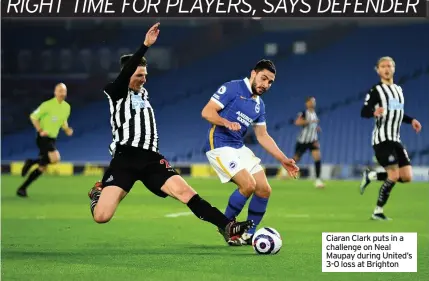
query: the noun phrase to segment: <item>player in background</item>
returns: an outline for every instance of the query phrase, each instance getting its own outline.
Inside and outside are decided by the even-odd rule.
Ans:
[[[364,118],[375,118],[375,124],[372,135],[372,145],[378,162],[387,172],[378,173],[368,170],[364,171],[360,187],[361,194],[363,194],[367,186],[374,180],[383,181],[372,218],[376,220],[390,220],[385,216],[383,208],[387,202],[393,188],[398,181],[404,183],[412,181],[412,170],[411,163],[406,150],[402,144],[400,138],[400,129],[402,123],[411,124],[414,130],[418,133],[421,131],[422,127],[419,121],[412,117],[405,114],[404,109],[405,100],[402,88],[394,83],[395,63],[391,57],[381,57],[377,63],[375,69],[379,76],[381,81],[372,88],[366,96],[366,99],[360,115]]]
[[[319,120],[315,110],[316,106],[316,99],[313,97],[308,97],[305,104],[307,108],[303,111],[298,113],[298,115],[295,121],[296,126],[302,127],[300,134],[297,139],[295,150],[295,154],[293,158],[297,164],[299,162],[303,154],[308,150],[310,150],[314,161],[316,177],[315,186],[318,188],[323,188],[324,184],[320,177],[321,175],[321,163],[320,144],[318,138],[318,134],[321,130],[319,124]]]
[[[36,143],[39,149],[39,157],[37,158],[26,160],[21,173],[23,177],[27,175],[28,171],[35,165],[38,164],[38,168],[34,170],[17,190],[17,195],[21,197],[27,197],[27,188],[38,178],[45,172],[48,165],[56,163],[60,161],[60,154],[55,145],[60,129],[62,128],[67,136],[72,136],[73,130],[68,124],[68,119],[70,115],[71,107],[65,100],[67,95],[67,88],[65,84],[61,83],[56,85],[54,93],[55,97],[42,103],[30,116],[31,121],[37,132]]]
[[[149,29],[143,44],[133,55],[126,55],[121,58],[121,71],[115,80],[103,89],[109,102],[111,116],[110,120],[112,129],[113,140],[110,146],[110,152],[112,156],[112,160],[101,181],[96,183],[89,193],[90,203],[90,208],[94,221],[98,223],[106,223],[110,221],[122,199],[126,197],[136,181],[140,181],[154,194],[162,198],[171,197],[176,199],[184,204],[200,219],[211,223],[224,231],[230,238],[242,234],[254,224],[250,221],[242,222],[236,222],[233,218],[229,219],[220,211],[205,200],[185,181],[159,152],[159,138],[154,111],[150,103],[148,91],[144,87],[147,75],[147,65],[144,56],[149,47],[155,43],[159,34],[159,22]]]
[[[250,245],[257,226],[261,221],[266,211],[269,198],[271,194],[271,189],[264,171],[260,164],[260,159],[256,157],[252,151],[244,145],[243,139],[249,127],[253,126],[255,134],[260,145],[282,164],[285,169],[295,178],[299,169],[294,160],[287,158],[279,148],[276,143],[267,132],[265,112],[265,105],[261,97],[264,93],[268,91],[275,79],[276,71],[274,64],[268,60],[260,60],[252,70],[249,78],[228,82],[222,85],[212,97],[202,111],[202,117],[212,124],[207,134],[206,155],[211,165],[218,175],[222,183],[233,182],[238,186],[229,199],[225,214],[230,219],[238,216],[249,198],[253,195],[250,201],[247,220],[253,220],[255,226],[237,239],[232,239],[224,235],[225,241],[230,245],[238,246],[245,245]],[[221,228],[219,233],[224,234]]]

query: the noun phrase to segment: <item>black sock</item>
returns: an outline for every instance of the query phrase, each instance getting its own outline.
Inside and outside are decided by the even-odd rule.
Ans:
[[[39,157],[38,159],[30,159],[26,160],[31,164],[31,166],[39,163],[40,161]]]
[[[321,161],[319,160],[317,161],[315,161],[314,165],[315,163],[315,167],[316,177],[318,179],[320,178],[321,170]]]
[[[187,205],[192,212],[199,218],[203,220],[211,223],[222,229],[224,229],[230,221],[223,213],[216,208],[212,206],[206,201],[197,194],[195,194],[190,200]]]
[[[386,181],[388,177],[388,176],[387,172],[380,172],[378,173],[377,174],[377,181]],[[398,182],[403,183],[405,182],[400,178],[399,177]]]
[[[379,195],[377,202],[377,206],[379,207],[383,207],[387,202],[390,195],[390,193],[395,184],[396,183],[392,181],[388,179],[387,179],[380,188]]]
[[[42,173],[39,169],[37,169],[32,172],[21,186],[20,189],[27,189],[29,185],[37,179]]]
[[[377,181],[386,181],[388,177],[388,176],[387,172],[378,172],[377,175]]]

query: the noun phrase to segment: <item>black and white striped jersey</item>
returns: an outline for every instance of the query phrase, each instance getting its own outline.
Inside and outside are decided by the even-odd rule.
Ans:
[[[386,141],[401,142],[400,135],[400,130],[402,122],[411,123],[411,119],[404,114],[404,106],[405,102],[403,92],[401,87],[395,84],[388,85],[380,82],[376,85],[367,93],[364,105],[361,112],[361,117],[374,118],[374,111],[381,106],[384,110],[383,114],[379,117],[375,118],[375,123],[372,135],[372,145],[376,145]]]
[[[150,103],[147,90],[143,87],[137,92],[129,89],[129,82],[130,78],[135,71],[145,53],[148,48],[143,45],[128,61],[115,81],[109,84],[105,87],[104,92],[108,97],[111,115],[110,120],[112,130],[113,140],[109,148],[110,152],[113,156],[117,145],[130,146],[152,151],[159,152],[158,143],[159,141],[154,111]]]
[[[128,146],[138,147],[144,149],[158,152],[158,143],[159,139],[157,130],[156,121],[153,109],[150,104],[148,97],[148,93],[146,89],[142,87],[140,91],[136,92],[129,90],[127,96],[118,100],[113,100],[106,91],[108,97],[111,117],[110,120],[112,131],[113,139],[109,149],[112,156],[117,144]]]
[[[315,111],[311,109],[311,111],[308,109],[298,113],[298,117],[302,117],[305,120],[309,122],[307,125],[303,126],[303,127],[297,139],[297,142],[305,144],[312,143],[318,140],[318,134],[317,130],[318,126],[318,117]]]

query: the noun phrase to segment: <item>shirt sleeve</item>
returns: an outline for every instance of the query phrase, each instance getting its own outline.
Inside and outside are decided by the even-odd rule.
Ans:
[[[380,103],[380,98],[378,93],[373,87],[366,96],[364,105],[361,110],[361,117],[366,118],[370,118],[374,117],[373,114],[375,110],[375,106]]]
[[[266,118],[265,105],[261,104],[261,115],[255,120],[254,121],[253,125],[256,126],[266,126]]]
[[[148,46],[142,45],[132,56],[127,62],[113,83],[108,84],[105,88],[104,91],[109,97],[115,100],[119,100],[119,99],[123,98],[122,94],[126,95],[128,92],[124,89],[128,88],[129,81],[131,77],[134,73],[139,65],[143,57],[148,49]]]
[[[218,104],[222,109],[228,105],[235,97],[236,96],[236,92],[233,86],[229,83],[222,85],[217,91],[217,92],[212,95],[211,100]]]
[[[42,103],[35,111],[34,110],[30,116],[30,118],[36,120],[40,120],[47,112],[47,107],[46,103]]]

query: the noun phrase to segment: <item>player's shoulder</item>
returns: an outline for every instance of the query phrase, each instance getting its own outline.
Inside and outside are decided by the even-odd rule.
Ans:
[[[238,90],[240,85],[239,82],[239,80],[232,80],[224,83],[218,88],[217,93],[220,94],[224,94],[228,92],[229,93],[233,92],[237,92],[237,88]]]
[[[63,101],[65,105],[66,108],[69,109],[71,108],[71,106],[67,101]]]

